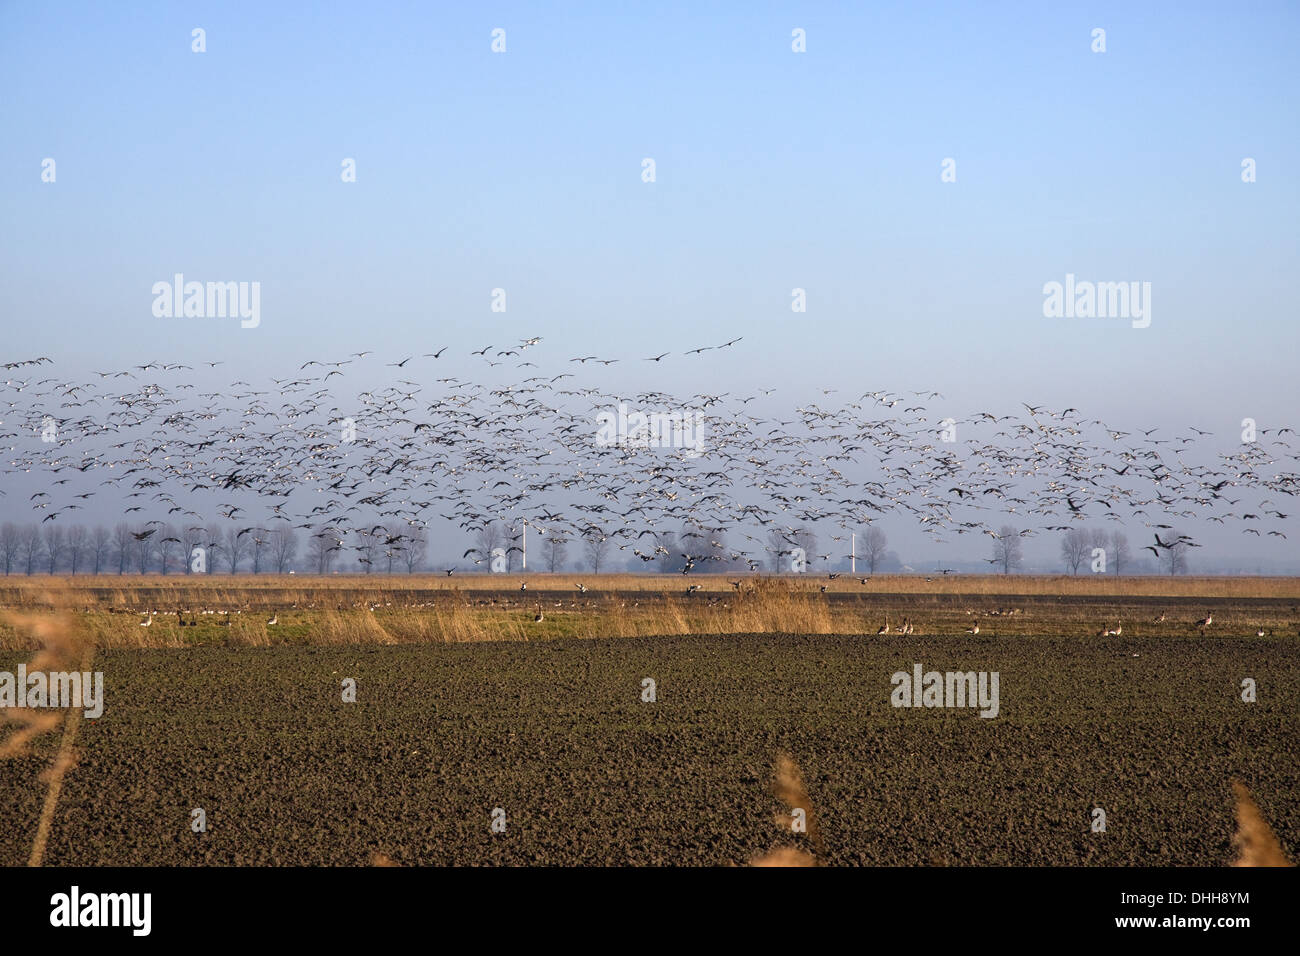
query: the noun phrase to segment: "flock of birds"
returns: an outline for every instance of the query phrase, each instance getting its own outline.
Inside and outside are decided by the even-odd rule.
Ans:
[[[831,528],[832,549],[808,559],[848,556],[848,534],[888,515],[910,519],[939,541],[962,535],[1031,536],[1098,520],[1146,524],[1153,554],[1198,544],[1175,531],[1176,521],[1234,523],[1246,534],[1286,537],[1276,524],[1289,515],[1276,504],[1300,491],[1292,428],[1260,429],[1258,441],[1208,448],[1209,431],[1121,430],[1078,410],[1026,405],[1010,414],[987,411],[947,418],[939,392],[869,390],[836,400],[834,388],[794,408],[776,407],[775,389],[675,396],[658,390],[621,394],[578,383],[575,373],[588,364],[620,361],[586,354],[538,367],[540,337],[503,347],[488,345],[472,354],[495,366],[510,361],[522,376],[516,384],[486,385],[442,371],[446,347],[383,364],[367,352],[301,363],[292,374],[257,385],[239,378],[222,388],[203,385],[223,363],[149,363],[76,377],[56,374],[48,357],[2,363],[0,508],[15,509],[18,490],[40,523],[114,511],[143,522],[138,538],[174,522],[197,527],[218,516],[250,532],[291,525],[343,552],[367,535],[396,540],[442,518],[471,538],[496,521],[578,541],[596,539],[647,563],[667,554],[661,534],[695,528],[684,568],[761,567],[771,556],[773,540],[797,547],[806,528]],[[635,411],[692,417],[703,444],[664,448],[643,440],[601,444],[597,417],[623,404]],[[734,347],[737,339],[684,354]],[[657,367],[667,353],[640,359]],[[477,566],[490,557],[471,548]]]

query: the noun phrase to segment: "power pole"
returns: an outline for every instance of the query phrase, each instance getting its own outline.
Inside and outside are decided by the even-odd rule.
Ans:
[[[851,533],[851,573],[856,573],[856,532]]]

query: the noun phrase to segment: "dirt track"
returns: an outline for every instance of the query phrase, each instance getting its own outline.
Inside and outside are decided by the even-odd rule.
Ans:
[[[79,762],[66,777],[46,856],[48,864],[366,864],[374,850],[405,864],[740,864],[778,844],[802,841],[777,827],[771,781],[774,754],[787,750],[802,769],[832,864],[1223,864],[1232,858],[1232,777],[1246,782],[1286,848],[1300,847],[1300,770],[1293,754],[1300,715],[1300,662],[1293,639],[1115,640],[769,636],[388,647],[217,649],[101,652],[94,666],[106,673],[106,712],[78,732]],[[894,709],[889,675],[917,662],[929,669],[999,671],[1001,714],[986,721],[970,710]],[[37,779],[58,739],[51,734],[32,757],[0,762],[0,865],[25,863],[45,787]],[[1259,703],[1242,704],[1237,686],[1244,676],[1258,680]],[[358,680],[358,703],[339,700],[344,676]],[[190,810],[206,809],[208,833],[190,832]],[[1094,806],[1107,813],[1107,833],[1088,832]],[[644,677],[656,679],[658,702],[639,701]],[[505,834],[489,832],[494,807],[507,811]],[[6,655],[0,669],[13,670],[21,656]]]

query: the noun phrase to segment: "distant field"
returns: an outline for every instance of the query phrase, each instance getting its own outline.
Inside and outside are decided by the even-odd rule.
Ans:
[[[888,622],[892,630],[907,621],[915,634],[957,635],[976,624],[983,633],[1010,635],[1037,633],[1086,636],[1117,625],[1130,635],[1199,636],[1194,622],[1213,615],[1212,633],[1295,637],[1300,629],[1300,578],[1146,577],[1138,578],[995,576],[877,576],[870,579],[784,576],[668,575],[529,575],[350,577],[267,576],[16,578],[0,583],[0,606],[39,612],[59,607],[74,611],[97,647],[262,646],[282,644],[383,644],[742,633],[873,634]],[[0,648],[32,649],[31,636],[0,618]]]
[[[591,864],[744,864],[778,847],[801,847],[825,864],[1220,865],[1233,859],[1233,780],[1246,783],[1284,848],[1300,848],[1300,768],[1293,757],[1300,716],[1300,590],[1295,579],[880,577],[869,579],[588,576],[522,577],[304,578],[297,577],[24,579],[4,583],[0,621],[0,667],[103,671],[106,703],[99,719],[62,711],[6,711],[0,744],[0,863],[97,864]],[[999,673],[999,713],[986,720],[970,709],[892,707],[893,673],[923,670]],[[816,834],[794,834],[775,766],[783,753],[799,768]],[[191,810],[202,808],[208,831],[191,832]],[[505,833],[490,832],[493,809],[505,811]],[[1097,808],[1107,816],[1104,834],[1090,829]],[[356,702],[342,700],[346,678],[356,681]],[[1242,700],[1243,680],[1255,682],[1257,700]],[[650,678],[656,699],[641,699]]]

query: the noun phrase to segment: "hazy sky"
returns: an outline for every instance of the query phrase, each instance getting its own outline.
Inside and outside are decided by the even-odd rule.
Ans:
[[[480,375],[469,349],[540,335],[555,358],[594,353],[630,360],[583,374],[602,387],[733,390],[778,386],[793,404],[834,386],[851,398],[867,388],[942,390],[954,415],[1030,402],[1074,407],[1121,425],[1198,425],[1233,445],[1243,416],[1267,425],[1299,420],[1297,68],[1300,16],[1294,4],[656,4],[635,8],[602,4],[5,4],[0,5],[0,303],[7,359],[49,354],[67,374],[149,361],[221,361],[250,381],[366,347],[393,358],[450,345],[445,372]],[[189,279],[261,282],[261,326],[243,330],[236,319],[155,319],[151,285],[180,271]],[[1078,280],[1151,282],[1151,322],[1043,317],[1044,282]],[[744,343],[705,362],[680,360],[681,351],[743,335]],[[490,312],[492,289],[506,289],[508,312]],[[807,312],[791,312],[793,288],[806,289]],[[193,28],[206,30],[206,53],[191,52]],[[340,181],[343,159],[356,160],[356,183]],[[56,182],[41,182],[43,159],[56,160]],[[1257,182],[1242,182],[1242,159],[1255,160]],[[491,52],[493,29],[505,30],[506,53]],[[678,353],[658,365],[631,360],[665,351]],[[656,182],[642,182],[642,159],[655,160]],[[794,29],[806,31],[806,53],[791,51]],[[1092,52],[1094,28],[1105,29],[1105,53]],[[956,182],[940,181],[946,158],[955,160]]]

